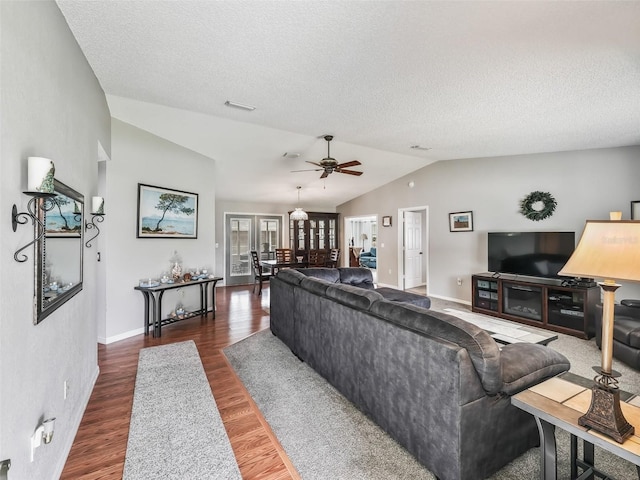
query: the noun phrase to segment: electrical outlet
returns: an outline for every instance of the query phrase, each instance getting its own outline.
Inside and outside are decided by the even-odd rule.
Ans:
[[[67,379],[66,381],[65,379],[63,387],[63,392],[64,400],[66,400],[68,396],[69,387],[69,383]]]
[[[457,285],[460,286],[462,285],[462,280],[459,276],[457,279]]]

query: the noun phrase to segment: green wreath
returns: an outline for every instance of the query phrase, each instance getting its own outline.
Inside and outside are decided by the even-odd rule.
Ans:
[[[520,212],[529,219],[535,221],[539,221],[551,216],[555,210],[557,203],[554,197],[550,193],[538,191],[535,191],[531,193],[520,202]],[[540,209],[536,209],[532,207],[541,201],[544,206]]]

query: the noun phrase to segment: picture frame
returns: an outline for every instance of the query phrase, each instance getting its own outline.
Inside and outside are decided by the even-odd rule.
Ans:
[[[640,220],[640,200],[636,201],[631,201],[631,217],[630,215],[631,220]]]
[[[138,183],[137,233],[137,238],[165,238],[196,239],[198,227],[198,194],[179,190]]]
[[[464,211],[462,212],[455,212],[449,213],[449,226],[450,232],[466,232],[473,231],[473,211]]]
[[[382,219],[382,226],[385,227],[391,227],[392,225],[392,217],[390,216],[383,216]]]

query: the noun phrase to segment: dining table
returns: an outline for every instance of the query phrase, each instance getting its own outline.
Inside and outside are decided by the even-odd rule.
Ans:
[[[279,262],[275,259],[271,260],[261,260],[260,264],[264,268],[271,270],[272,275],[276,275],[279,270],[283,268],[307,268],[309,264],[308,261],[302,260],[303,261],[285,262]]]

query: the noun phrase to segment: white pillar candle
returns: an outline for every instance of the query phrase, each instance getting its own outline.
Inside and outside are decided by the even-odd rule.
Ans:
[[[102,197],[95,196],[93,197],[92,198],[92,213],[95,214],[104,214],[104,198]]]
[[[54,184],[53,182],[55,169],[53,161],[49,159],[41,157],[28,157],[28,176],[27,191],[33,192],[50,193],[54,193]]]

